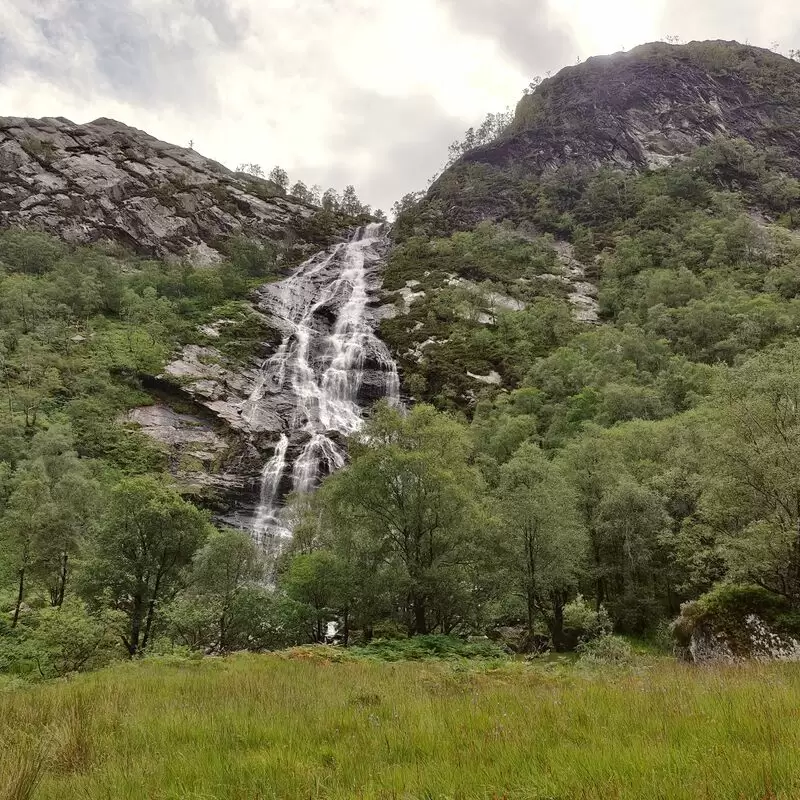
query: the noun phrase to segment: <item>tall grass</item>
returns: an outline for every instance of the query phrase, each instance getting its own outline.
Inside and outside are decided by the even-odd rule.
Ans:
[[[591,673],[567,667],[551,669],[514,665],[496,669],[413,663],[327,662],[303,651],[294,658],[246,656],[184,664],[148,662],[124,665],[62,682],[0,692],[0,798],[175,800],[243,800],[303,798],[439,798],[531,800],[698,798],[800,798],[800,669],[787,665],[757,665],[701,670],[665,662],[633,670]]]

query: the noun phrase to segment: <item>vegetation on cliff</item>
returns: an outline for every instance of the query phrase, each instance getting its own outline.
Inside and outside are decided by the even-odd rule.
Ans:
[[[797,488],[799,420],[797,416],[800,246],[800,148],[790,121],[798,112],[793,93],[779,91],[800,65],[767,51],[719,42],[678,48],[656,45],[566,70],[523,100],[515,122],[493,142],[469,152],[434,183],[426,197],[401,208],[386,279],[400,312],[382,324],[382,334],[398,355],[408,393],[451,417],[418,406],[404,423],[383,410],[372,421],[366,445],[353,445],[353,466],[329,480],[306,514],[315,537],[296,546],[390,572],[373,585],[329,594],[328,606],[359,630],[374,626],[376,609],[406,632],[526,627],[528,648],[544,637],[556,648],[573,647],[578,639],[564,628],[565,608],[578,597],[608,614],[615,630],[642,635],[666,628],[685,603],[720,585],[743,584],[726,596],[742,625],[748,584],[760,587],[786,612],[769,618],[784,633],[797,635]],[[674,120],[691,117],[686,92],[705,104],[679,150],[659,164],[636,158],[596,164],[580,136],[602,141],[605,129],[570,123],[573,94],[593,104],[584,116],[596,121],[607,112],[646,156],[671,141],[668,124],[655,140],[642,126],[659,102]],[[432,474],[408,471],[404,457],[451,464],[449,491],[465,490],[453,525],[436,505],[447,495]],[[599,317],[589,323],[576,318],[567,269],[575,267],[598,287]],[[452,426],[447,442],[466,441],[458,456],[424,446],[414,426]],[[742,97],[764,97],[773,123],[747,121],[726,99],[734,89]],[[530,160],[550,135],[564,138],[574,156],[537,165]],[[605,82],[630,77],[624,96],[611,97]],[[549,108],[546,122],[525,116],[536,105]],[[711,119],[737,121],[725,135]],[[388,486],[414,487],[410,498]],[[720,95],[698,98],[697,85]],[[328,563],[322,575],[345,575]],[[704,76],[690,86],[686,75]]]

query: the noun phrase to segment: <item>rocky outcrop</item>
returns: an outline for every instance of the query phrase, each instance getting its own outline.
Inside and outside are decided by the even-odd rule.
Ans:
[[[779,147],[800,169],[800,64],[764,49],[732,42],[710,41],[679,45],[656,43],[640,46],[629,52],[590,58],[585,63],[564,69],[521,100],[509,133],[493,144],[469,154],[466,161],[521,165],[538,173],[569,163],[594,167],[613,165],[625,168],[662,167],[721,134],[746,139],[760,148]]]
[[[244,432],[280,431],[280,419],[271,425],[267,419],[251,420],[243,415],[242,408],[256,386],[259,378],[259,370],[257,365],[250,366],[227,362],[220,351],[213,347],[194,345],[186,345],[176,359],[167,365],[164,378],[170,380],[194,401],[203,406],[212,414],[233,430]]]
[[[587,267],[575,258],[573,246],[569,242],[560,241],[555,243],[562,274],[554,277],[569,288],[568,299],[573,308],[573,315],[577,321],[590,323],[598,323],[599,317],[598,286],[587,279]]]
[[[316,209],[280,194],[274,183],[234,172],[188,148],[170,144],[114,120],[102,119],[81,126],[63,118],[32,119],[0,117],[0,226],[36,227],[78,244],[106,240],[122,243],[140,253],[160,257],[187,254],[200,264],[220,260],[219,241],[238,232],[270,240],[295,239]]]
[[[696,663],[715,662],[733,662],[752,659],[762,661],[800,661],[800,628],[797,615],[788,599],[756,586],[721,584],[695,601],[682,604],[680,616],[673,622],[672,628],[681,656]]]
[[[800,640],[785,633],[777,633],[760,617],[754,614],[745,618],[737,635],[733,636],[729,633],[707,624],[697,626],[692,632],[685,654],[694,663],[732,663],[743,660],[800,662]]]

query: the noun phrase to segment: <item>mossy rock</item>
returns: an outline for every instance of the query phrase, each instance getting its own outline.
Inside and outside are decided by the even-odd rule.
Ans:
[[[721,584],[695,601],[683,605],[680,616],[673,624],[673,633],[679,646],[688,654],[697,649],[698,642],[717,643],[720,652],[727,652],[734,658],[743,658],[768,656],[768,648],[761,639],[769,639],[769,646],[784,649],[792,646],[791,641],[800,636],[800,612],[792,608],[788,600],[758,586],[730,584]]]

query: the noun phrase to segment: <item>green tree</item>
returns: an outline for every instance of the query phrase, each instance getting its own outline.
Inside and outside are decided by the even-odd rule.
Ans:
[[[298,555],[293,558],[282,581],[282,586],[290,598],[309,607],[314,621],[312,638],[317,642],[324,641],[323,627],[326,621],[337,612],[343,579],[342,566],[333,553],[325,550],[318,550],[311,553]]]
[[[664,507],[664,499],[655,491],[624,475],[618,482],[607,490],[598,505],[595,522],[599,552],[599,569],[596,574],[604,586],[606,602],[613,619],[622,630],[640,633],[659,616],[658,584],[662,566],[658,558],[661,541],[669,530],[669,518]]]
[[[68,428],[55,426],[36,434],[31,444],[29,456],[47,485],[47,497],[53,508],[53,524],[39,530],[34,542],[35,560],[33,573],[46,589],[52,606],[59,607],[63,604],[74,560],[80,545],[87,535],[95,519],[102,494],[100,484],[92,478],[86,463],[80,459],[74,450],[72,436]]]
[[[268,179],[279,187],[282,193],[286,194],[290,183],[288,173],[282,168],[276,165],[269,174]]]
[[[37,543],[45,541],[55,529],[58,521],[58,510],[50,496],[47,478],[41,464],[31,464],[17,471],[11,482],[11,490],[6,506],[5,512],[0,520],[0,535],[4,559],[11,564],[15,578],[16,586],[11,625],[13,629],[18,623],[37,558]]]
[[[563,646],[563,611],[585,568],[588,552],[588,540],[578,518],[575,493],[558,469],[535,444],[527,443],[521,446],[511,460],[502,466],[495,495],[501,537],[499,545],[504,567],[500,572],[505,586],[524,598],[529,640],[533,641],[537,617],[541,615],[548,625],[555,648],[559,651]]]
[[[192,568],[192,586],[189,595],[192,602],[200,601],[215,621],[213,644],[214,649],[224,652],[234,647],[243,645],[248,639],[248,619],[242,615],[242,598],[248,591],[261,585],[265,576],[265,565],[263,555],[249,534],[242,531],[227,530],[213,532],[194,557]]]
[[[195,553],[210,533],[210,526],[204,514],[183,499],[161,479],[149,476],[124,478],[112,489],[103,515],[94,534],[83,573],[83,594],[87,602],[98,605],[105,597],[112,607],[124,612],[127,623],[122,639],[130,655],[134,656],[146,651],[160,605],[170,600],[184,584],[187,570]]]
[[[341,206],[342,200],[338,193],[333,188],[329,188],[322,196],[321,201],[321,206],[324,211],[329,212],[337,212],[341,210]]]
[[[332,529],[356,531],[390,566],[400,588],[399,602],[407,609],[409,630],[415,634],[428,633],[432,625],[453,626],[453,609],[446,610],[444,601],[467,576],[467,568],[477,549],[477,503],[483,487],[478,473],[469,462],[471,451],[466,428],[428,406],[417,406],[406,417],[382,404],[367,425],[365,435],[353,443],[351,466],[327,480],[320,497]],[[455,616],[465,615],[468,609],[460,607]]]
[[[311,204],[313,203],[313,195],[311,190],[307,187],[305,183],[301,181],[297,181],[289,190],[289,194],[294,197],[303,202]]]
[[[723,374],[714,402],[716,435],[711,441],[713,467],[706,476],[700,509],[701,521],[719,533],[731,575],[754,583],[786,598],[796,607],[800,607],[800,345],[793,343],[783,348],[754,358],[732,373]]]
[[[348,185],[343,192],[340,209],[343,213],[352,216],[357,216],[363,213],[364,209],[358,197],[355,189],[352,185]]]
[[[36,425],[42,405],[62,386],[62,378],[58,365],[58,360],[52,351],[31,336],[24,336],[20,340],[10,364],[15,376],[15,385],[13,391],[14,407],[21,409],[26,429],[33,429]]]

